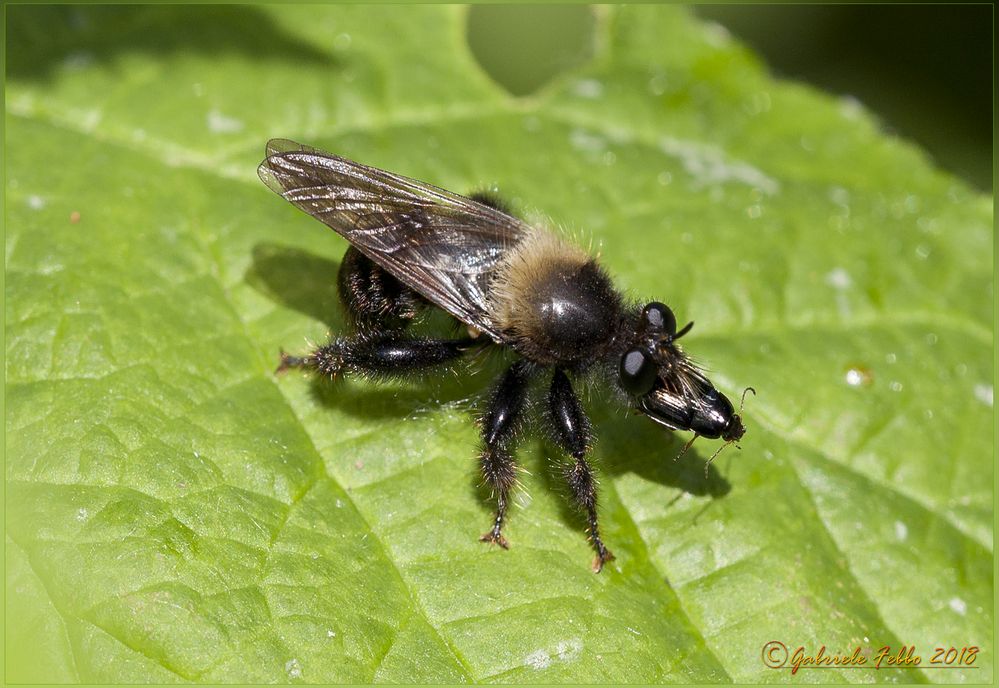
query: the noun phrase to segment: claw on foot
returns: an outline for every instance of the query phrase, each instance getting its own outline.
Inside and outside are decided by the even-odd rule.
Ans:
[[[487,542],[499,545],[499,546],[508,551],[509,547],[509,544],[505,537],[498,531],[491,531],[484,534],[479,538],[481,542]]]
[[[282,349],[280,352],[280,361],[279,365],[275,371],[275,374],[280,374],[292,368],[300,368],[308,366],[309,361],[308,357],[296,357],[290,355]]]
[[[603,548],[594,558],[592,566],[593,573],[600,573],[605,563],[615,559],[614,555],[607,549]]]

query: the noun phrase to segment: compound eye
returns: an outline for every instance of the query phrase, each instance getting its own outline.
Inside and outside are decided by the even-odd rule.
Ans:
[[[642,349],[631,349],[622,356],[620,367],[620,377],[622,386],[630,395],[641,396],[651,391],[658,376],[658,366],[650,354]]]
[[[662,333],[672,336],[676,334],[676,319],[671,309],[667,306],[659,302],[651,302],[644,307],[642,315],[642,320],[646,331],[656,333]]]

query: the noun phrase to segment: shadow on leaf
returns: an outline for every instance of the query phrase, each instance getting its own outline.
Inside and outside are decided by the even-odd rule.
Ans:
[[[261,242],[253,248],[251,265],[244,278],[250,286],[274,301],[324,324],[334,331],[345,331],[348,326],[338,297],[336,284],[340,263],[291,247]]]
[[[717,449],[719,440],[699,439],[681,458],[677,458],[689,437],[688,432],[681,435],[664,429],[641,416],[621,418],[619,413],[605,416],[600,428],[600,454],[603,470],[612,475],[634,473],[650,481],[676,488],[695,496],[723,497],[731,491],[731,485],[722,475],[714,463],[706,466],[707,460]],[[733,446],[727,452],[737,451]]]
[[[590,461],[599,475],[614,476],[633,473],[651,482],[680,490],[667,504],[672,506],[684,493],[698,497],[722,498],[731,491],[731,485],[713,463],[706,466],[707,460],[702,457],[695,443],[680,460],[675,460],[687,439],[664,430],[639,417],[624,418],[621,413],[599,413],[599,420],[594,418],[594,434],[597,439],[597,449],[591,454]],[[587,527],[585,512],[573,502],[562,473],[572,460],[546,441],[541,448],[539,462],[544,464],[541,470],[546,486],[564,496],[559,505],[564,519],[584,532]],[[708,508],[711,502],[706,502],[704,508]]]
[[[13,78],[50,78],[57,69],[79,67],[91,62],[107,63],[126,53],[160,54],[193,52],[216,57],[234,54],[241,58],[260,61],[274,59],[332,67],[337,65],[333,56],[281,30],[264,11],[253,7],[232,5],[217,6],[165,5],[153,6],[14,5],[7,9],[7,76]]]
[[[311,375],[311,391],[316,401],[326,407],[335,408],[357,417],[401,420],[414,413],[446,404],[459,402],[477,396],[499,370],[490,354],[484,352],[441,370],[424,371],[401,379],[389,379],[375,386],[342,379],[333,380]],[[348,335],[351,329],[337,294],[338,263],[295,248],[262,242],[253,248],[253,261],[244,278],[249,285],[277,303],[323,323],[335,334]],[[411,327],[415,336],[446,332],[454,321],[442,313],[429,312]]]

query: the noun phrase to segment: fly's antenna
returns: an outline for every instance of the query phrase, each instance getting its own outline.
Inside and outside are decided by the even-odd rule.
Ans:
[[[752,392],[755,397],[757,394],[756,390],[752,387],[746,387],[743,392],[740,403],[739,414],[741,417],[746,395],[748,392]]]
[[[696,432],[691,439],[686,443],[680,453],[675,457],[674,461],[678,461],[682,457],[684,456],[694,442],[699,436]]]
[[[680,330],[674,335],[669,340],[674,341],[680,338],[686,334],[693,328],[694,322],[690,321]]]
[[[694,324],[693,321],[689,322],[675,334],[663,333],[656,337],[656,342],[659,344],[664,344],[668,345],[672,343],[689,332],[692,328]]]

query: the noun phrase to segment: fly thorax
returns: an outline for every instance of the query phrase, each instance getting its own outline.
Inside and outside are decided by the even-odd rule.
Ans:
[[[494,289],[497,324],[514,348],[527,358],[541,364],[580,368],[584,367],[605,352],[616,334],[621,318],[620,298],[607,276],[589,255],[553,234],[537,232],[513,249],[506,265],[499,271]]]

